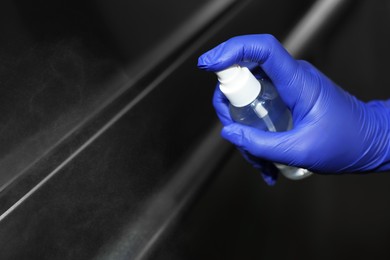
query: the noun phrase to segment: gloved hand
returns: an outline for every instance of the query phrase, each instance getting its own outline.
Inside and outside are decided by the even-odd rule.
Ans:
[[[202,55],[199,59],[198,64],[199,68],[210,71],[219,71],[232,65],[244,62],[256,62],[273,82],[283,100],[291,111],[293,119],[293,128],[285,132],[269,132],[238,124],[233,122],[228,112],[228,102],[217,87],[213,101],[216,111],[224,126],[222,136],[235,145],[246,154],[261,159],[260,163],[249,160],[258,167],[265,160],[308,169],[317,173],[335,173],[390,170],[389,138],[390,122],[390,103],[386,101],[375,101],[364,103],[340,88],[308,62],[293,59],[276,39],[270,35],[247,35],[233,38]]]

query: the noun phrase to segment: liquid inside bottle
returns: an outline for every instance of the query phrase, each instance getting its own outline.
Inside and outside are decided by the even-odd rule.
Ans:
[[[292,118],[291,113],[284,103],[281,99],[275,88],[268,78],[260,78],[259,81],[261,85],[260,93],[254,101],[247,105],[242,107],[237,107],[230,104],[230,113],[232,118],[235,122],[254,127],[264,130],[277,132],[290,130],[292,127]],[[305,169],[274,163],[275,165],[286,178],[297,180],[310,176],[313,173]]]

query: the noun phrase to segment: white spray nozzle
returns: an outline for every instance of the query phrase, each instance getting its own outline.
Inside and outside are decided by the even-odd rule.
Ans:
[[[225,95],[229,100],[232,105],[238,107],[242,107],[247,105],[254,101],[260,93],[261,87],[260,83],[246,67],[241,67],[237,65],[234,65],[230,67],[221,71],[216,72],[218,79],[220,83],[220,89]]]
[[[216,72],[218,79],[221,83],[226,83],[232,80],[239,75],[237,75],[241,69],[238,65],[234,65],[232,66],[227,68],[221,71]]]

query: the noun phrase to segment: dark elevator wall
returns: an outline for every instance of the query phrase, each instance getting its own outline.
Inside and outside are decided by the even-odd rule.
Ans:
[[[215,83],[215,76],[196,69],[197,57],[206,50],[235,35],[254,33],[270,33],[283,40],[314,1],[258,0],[146,1],[140,2],[123,0],[113,1],[7,1],[1,2],[0,29],[4,40],[0,42],[0,145],[0,259],[361,259],[388,259],[389,224],[390,210],[388,185],[390,178],[388,173],[334,176],[317,175],[303,181],[293,182],[280,178],[275,187],[267,187],[256,172],[219,135],[219,126],[211,104],[211,98]],[[353,1],[341,16],[312,43],[301,58],[307,58],[343,87],[364,100],[389,97],[387,74],[390,8],[387,1]]]

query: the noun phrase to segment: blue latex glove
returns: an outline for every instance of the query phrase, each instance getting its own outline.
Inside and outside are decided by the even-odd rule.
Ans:
[[[294,128],[289,131],[283,132],[268,132],[239,124],[233,122],[228,112],[228,102],[218,88],[215,93],[213,103],[219,117],[224,126],[222,136],[237,146],[245,154],[261,159],[260,163],[249,160],[257,167],[265,160],[308,169],[318,173],[337,173],[352,172],[381,171],[390,169],[389,141],[390,117],[390,103],[386,101],[373,101],[366,104],[340,88],[308,62],[293,59],[276,39],[270,35],[247,35],[233,38],[221,44],[200,57],[198,63],[199,68],[211,71],[218,71],[237,63],[248,62],[256,62],[274,83],[281,97],[292,112]]]

